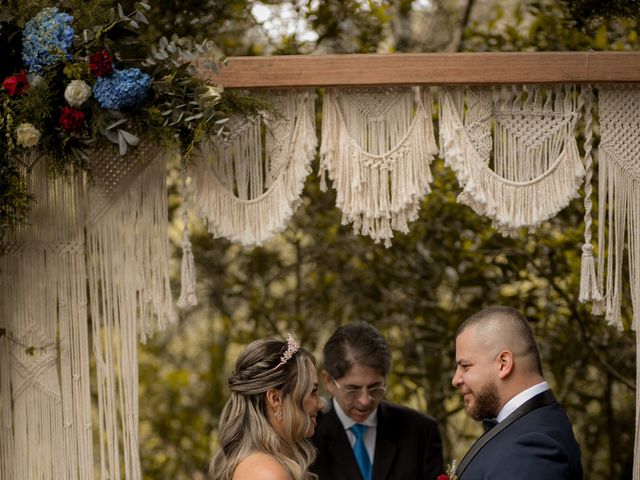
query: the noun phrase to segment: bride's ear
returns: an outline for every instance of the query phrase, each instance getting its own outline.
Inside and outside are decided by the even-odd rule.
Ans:
[[[266,398],[267,404],[270,409],[274,411],[278,411],[281,406],[282,402],[281,393],[278,389],[273,388],[266,391]]]

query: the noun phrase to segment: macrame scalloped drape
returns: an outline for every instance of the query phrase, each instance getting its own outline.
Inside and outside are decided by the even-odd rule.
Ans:
[[[454,170],[462,189],[457,201],[469,206],[478,214],[491,218],[494,226],[504,235],[514,235],[520,227],[535,228],[542,222],[554,216],[577,195],[585,173],[575,138],[575,128],[582,100],[571,86],[557,86],[546,90],[540,86],[508,87],[466,87],[467,110],[464,114],[465,87],[443,87],[441,98],[441,142],[446,164]]]
[[[206,219],[209,232],[218,237],[223,237],[246,246],[260,245],[283,229],[299,204],[305,180],[309,173],[316,147],[314,92],[310,90],[284,91],[275,90],[261,94],[265,101],[272,105],[274,109],[252,118],[232,117],[227,126],[230,135],[226,138],[214,138],[209,142],[205,142],[191,161],[188,172],[192,180],[191,185],[193,202],[202,217]]]
[[[93,479],[93,461],[86,282],[84,222],[86,195],[84,175],[77,175],[70,180],[50,178],[46,157],[41,159],[23,170],[34,196],[28,223],[7,234],[0,247],[0,327],[6,331],[0,338],[0,478],[8,479]]]
[[[393,230],[408,233],[408,223],[417,219],[420,202],[430,191],[431,174],[429,165],[438,151],[433,133],[431,114],[432,101],[429,89],[421,89],[416,92],[411,87],[389,88],[345,88],[327,89],[324,96],[320,170],[322,191],[326,191],[326,175],[332,181],[337,194],[336,204],[342,211],[342,224],[352,224],[354,233],[371,236],[376,243],[383,241],[386,247],[392,246]]]

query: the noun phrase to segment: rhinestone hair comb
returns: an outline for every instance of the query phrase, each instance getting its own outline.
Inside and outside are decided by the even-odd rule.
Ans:
[[[287,349],[284,354],[280,358],[280,362],[275,368],[274,366],[274,370],[286,364],[300,348],[300,346],[290,333],[288,333],[287,338]]]

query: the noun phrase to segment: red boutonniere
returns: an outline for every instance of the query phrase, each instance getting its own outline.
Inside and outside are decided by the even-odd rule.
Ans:
[[[19,74],[5,78],[3,82],[3,87],[7,92],[10,96],[21,95],[28,90],[30,85],[24,70],[21,70]]]
[[[447,466],[446,470],[446,474],[442,474],[437,477],[437,480],[458,480],[458,478],[456,474],[457,462],[454,460],[452,463]]]

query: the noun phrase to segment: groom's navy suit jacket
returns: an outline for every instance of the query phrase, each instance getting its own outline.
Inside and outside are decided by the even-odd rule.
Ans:
[[[549,390],[533,397],[505,419],[478,439],[461,462],[457,471],[460,480],[520,480],[524,479],[547,480],[583,480],[579,447],[575,439],[570,421]]]
[[[376,440],[372,476],[372,480],[435,480],[443,471],[442,444],[437,424],[433,418],[408,408],[382,401],[378,407]],[[319,475],[319,480],[361,480],[362,478],[344,428],[333,407],[329,412],[318,414],[316,432],[312,439],[319,453],[311,471]]]

